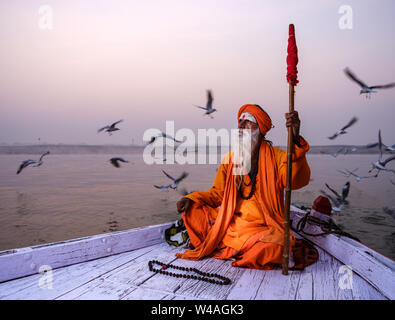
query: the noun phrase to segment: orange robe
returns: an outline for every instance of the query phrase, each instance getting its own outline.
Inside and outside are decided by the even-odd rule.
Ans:
[[[183,254],[177,254],[178,257],[194,260],[200,259],[208,255],[221,259],[227,259],[233,257],[237,260],[231,264],[235,266],[262,269],[272,269],[274,265],[282,263],[282,255],[284,236],[284,189],[286,185],[287,157],[287,152],[272,146],[263,141],[259,153],[258,173],[256,180],[256,188],[252,197],[248,200],[242,199],[238,193],[234,177],[230,171],[231,162],[229,154],[222,163],[219,168],[212,187],[204,192],[195,192],[185,196],[194,201],[192,207],[182,215],[186,227],[192,244],[196,249],[190,250]],[[310,177],[310,170],[305,155],[309,148],[307,141],[300,137],[300,147],[294,146],[292,168],[292,189],[298,189],[308,184]],[[244,197],[249,194],[251,186],[243,185],[242,189]],[[295,244],[295,239],[291,231],[290,238],[290,250]],[[244,182],[248,185],[250,181],[249,175],[244,175]]]

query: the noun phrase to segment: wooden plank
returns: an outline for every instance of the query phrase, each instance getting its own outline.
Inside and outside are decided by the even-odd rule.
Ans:
[[[139,287],[136,288],[121,299],[124,300],[199,300],[199,298],[194,297],[177,295],[171,294],[164,292],[161,290],[155,290]]]
[[[318,263],[311,266],[313,268],[312,272],[314,284],[314,299],[321,300],[373,300],[385,300],[386,298],[364,279],[354,272],[353,272],[351,268],[345,265],[318,247],[320,258]]]
[[[342,290],[339,285],[339,278],[341,274],[338,272],[341,265],[339,262],[334,259],[323,250],[319,250],[320,259],[315,263],[308,267],[311,267],[312,278],[313,284],[313,295],[312,299],[317,300],[352,300],[353,298],[350,290]]]
[[[246,269],[232,266],[232,261],[228,260],[223,260],[212,258],[207,258],[201,261],[189,261],[182,259],[178,259],[174,264],[183,266],[188,263],[192,267],[196,268],[204,272],[215,273],[231,279],[232,283],[229,285],[225,285],[213,284],[208,282],[189,279],[185,279],[184,283],[180,283],[180,287],[174,291],[175,294],[185,296],[191,296],[197,298],[215,300],[224,300],[230,293]]]
[[[85,285],[73,290],[72,295],[67,294],[62,296],[62,300],[120,300],[131,292],[137,289],[123,284],[111,282],[101,277],[89,282]]]
[[[252,300],[259,299],[280,299],[291,300],[295,299],[300,300],[311,300],[313,297],[313,279],[311,265],[302,271],[289,271],[289,275],[287,276],[282,275],[279,269],[271,270],[261,270],[247,269],[243,274],[234,288],[227,298],[228,299]],[[301,236],[294,232],[295,238],[302,238]]]
[[[6,300],[10,299],[14,300],[35,299],[39,300],[50,299],[55,299],[80,286],[89,282],[98,277],[102,276],[108,272],[127,263],[132,261],[137,258],[149,253],[153,248],[148,247],[133,251],[111,256],[66,267],[53,270],[51,278],[52,282],[52,287],[40,285],[40,279],[43,279],[44,274],[36,274],[6,282],[0,284],[0,300]]]
[[[301,275],[300,271],[289,271],[289,274],[286,276],[283,275],[281,269],[277,268],[279,269],[265,271],[266,274],[259,289],[256,294],[256,299],[261,300],[294,300],[296,295],[296,291],[298,287],[299,280]]]
[[[41,266],[50,266],[52,270],[69,265],[75,264],[108,256],[141,248],[150,246],[164,241],[164,230],[172,225],[170,223],[145,227],[82,238],[24,248],[0,251],[0,283],[6,281],[33,274],[39,273]]]
[[[388,300],[383,294],[378,291],[366,281],[358,275],[354,273],[353,273],[351,294],[352,293],[353,300]]]
[[[255,300],[262,284],[264,278],[267,272],[263,270],[251,269],[245,269],[244,271],[230,292],[227,297],[228,300]]]
[[[176,295],[168,292],[165,287],[160,286],[157,290],[139,286],[156,275],[148,270],[148,261],[153,259],[161,261],[165,263],[171,262],[176,259],[175,254],[178,251],[183,251],[184,249],[177,248],[170,246],[166,243],[162,243],[151,247],[152,250],[147,254],[127,263],[112,270],[89,282],[78,287],[57,298],[62,300],[79,299],[109,299],[136,300],[162,300],[160,299],[169,300],[196,299],[196,297]],[[118,284],[121,289],[113,293],[109,292],[112,287],[117,288]]]
[[[146,254],[136,256],[132,259],[130,259],[124,263],[115,265],[105,273],[101,273],[99,277],[104,281],[121,284],[126,286],[129,288],[136,288],[138,285],[138,281],[142,281],[142,279],[151,277],[154,275],[149,272],[147,263],[152,257],[156,257],[161,254],[165,254],[169,255],[166,247],[170,247],[167,243],[163,243],[150,247]],[[91,282],[96,280],[97,277],[91,279],[91,281],[83,283],[79,286],[74,286],[73,289],[57,297],[57,299],[66,300],[74,299],[82,292],[88,291],[83,295],[87,298],[90,290],[95,297],[95,286],[91,287]]]
[[[391,300],[395,299],[395,262],[392,260],[378,253],[364,245],[346,237],[330,234],[325,236],[315,237],[301,234],[306,238],[346,265],[351,267],[353,271],[359,275],[373,286],[386,297]],[[305,212],[295,207],[291,206],[291,214],[292,226],[295,228],[300,219],[302,218]],[[307,224],[305,230],[306,232],[314,234],[323,232],[318,226]]]
[[[206,299],[202,299],[199,297],[192,297],[186,296],[174,295],[173,297],[169,295],[169,296],[164,298],[163,300],[204,300]]]
[[[169,295],[168,293],[160,291],[156,291],[137,287],[133,287],[134,290],[133,290],[123,297],[122,300],[170,300],[175,297],[173,296],[175,295]]]
[[[151,278],[155,276],[155,273],[149,271],[148,264],[148,260],[158,260],[164,263],[170,263],[177,259],[174,254],[182,249],[171,246],[164,242],[160,244],[156,245],[149,255],[140,257],[136,259],[130,263],[126,264],[120,268],[115,269],[105,275],[105,279],[107,279],[114,282],[123,283],[130,286],[139,286],[146,281]]]
[[[313,275],[312,271],[310,267],[306,267],[304,271],[299,271],[300,273],[299,281],[296,288],[295,293],[294,299],[297,300],[312,300],[313,298]]]

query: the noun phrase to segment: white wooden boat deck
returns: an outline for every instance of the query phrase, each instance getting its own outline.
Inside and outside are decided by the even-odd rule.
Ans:
[[[0,300],[71,300],[75,299],[90,300],[104,299],[131,300],[291,300],[392,300],[394,296],[394,284],[393,269],[389,268],[391,277],[385,279],[389,287],[389,291],[376,286],[352,271],[351,288],[349,280],[344,289],[344,279],[346,272],[344,264],[317,246],[320,256],[319,261],[302,271],[290,271],[288,276],[282,275],[281,269],[267,271],[232,267],[231,262],[210,258],[195,262],[176,258],[175,253],[184,251],[184,247],[178,248],[168,245],[160,235],[157,242],[146,237],[146,248],[137,243],[133,244],[139,248],[116,254],[117,243],[115,236],[125,237],[127,231],[112,234],[112,240],[104,241],[108,234],[44,246],[37,246],[32,250],[25,250],[0,253],[0,274],[3,278],[0,284]],[[212,272],[226,276],[232,280],[231,285],[219,285],[191,279],[178,278],[150,272],[148,268],[148,260],[155,260],[180,266],[194,267],[206,272]],[[107,245],[107,256],[98,258],[94,256],[86,257],[84,262],[78,262],[77,256],[81,256],[80,252],[76,255],[64,266],[56,267],[57,260],[69,257],[71,252],[76,252],[76,246],[87,254],[88,246],[90,254],[96,250],[98,243]],[[147,234],[147,228],[134,229],[142,235],[161,234],[168,225],[153,226]],[[30,271],[26,270],[37,268],[39,264],[46,264],[55,267],[45,273],[37,273],[38,269]],[[56,257],[47,253],[56,251],[55,247],[61,248],[66,246],[68,254],[56,254]],[[112,241],[113,245],[109,251],[108,243]],[[114,254],[108,256],[111,249]],[[22,275],[29,272],[34,274]],[[155,227],[160,228],[158,233]],[[9,270],[8,275],[4,268]],[[9,268],[13,265],[13,271]]]
[[[289,276],[282,276],[281,269],[268,271],[237,268],[231,266],[231,261],[224,261],[211,258],[198,262],[178,259],[173,255],[181,250],[169,246],[167,242],[132,251],[52,270],[52,290],[39,282],[45,276],[40,273],[0,284],[0,299],[82,299],[86,300],[97,299],[125,299],[140,300],[149,299],[158,300],[185,299],[230,300],[234,299],[247,300],[277,299],[295,300],[328,299],[332,300],[373,299],[387,299],[358,275],[354,274],[352,280],[352,289],[340,289],[339,282],[342,275],[339,271],[342,264],[323,251],[319,250],[320,258],[317,263],[308,267],[303,271],[290,271]],[[167,276],[148,271],[148,261],[153,259],[182,266],[197,267],[206,272],[213,272],[224,275],[232,279],[232,284],[227,286],[212,284],[201,281]]]

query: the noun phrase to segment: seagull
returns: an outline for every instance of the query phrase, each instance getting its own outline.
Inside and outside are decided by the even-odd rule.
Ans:
[[[336,170],[339,172],[343,174],[344,176],[349,177],[351,176],[351,173],[353,173],[359,169],[357,168],[351,171],[347,170],[346,170],[347,172],[340,170]]]
[[[358,147],[356,146],[352,146],[350,150],[350,152],[354,152],[358,150]]]
[[[334,139],[339,135],[347,133],[347,132],[344,130],[348,128],[357,122],[358,118],[354,117],[349,121],[349,123],[339,130],[333,135],[330,137],[327,138],[332,140]]]
[[[111,164],[118,168],[120,167],[119,161],[126,163],[128,163],[128,161],[123,159],[123,158],[118,157],[114,157],[110,159]]]
[[[18,174],[25,168],[30,165],[33,165],[35,167],[41,166],[43,162],[42,160],[44,156],[45,156],[51,153],[48,151],[41,155],[38,161],[32,160],[31,159],[23,161],[19,168],[16,174]]]
[[[124,120],[119,120],[119,121],[112,123],[114,124],[108,125],[98,130],[98,134],[99,133],[104,130],[110,134],[108,135],[112,135],[112,132],[115,131],[119,130],[121,129],[114,127],[119,123],[123,121]]]
[[[390,152],[395,151],[395,144],[391,146],[388,146],[384,144],[383,145],[385,151],[389,151]]]
[[[178,143],[181,143],[182,141],[177,140],[171,136],[166,134],[167,133],[162,132],[158,134],[157,135],[152,137],[150,141],[147,143],[150,144],[157,140],[156,139],[161,137],[169,139],[174,141]]]
[[[384,160],[382,160],[382,145],[381,134],[381,130],[379,130],[378,138],[379,140],[378,144],[380,153],[379,156],[379,160],[374,163],[372,163],[372,168],[373,169],[369,170],[369,173],[376,168],[377,172],[375,176],[376,178],[381,170],[388,171],[395,173],[395,170],[389,168],[385,168],[385,165],[389,162],[393,160],[395,160],[395,155],[391,156],[388,158]]]
[[[344,147],[341,148],[334,153],[331,154],[335,159],[339,153],[346,148]]]
[[[42,158],[43,160],[43,157],[51,153],[49,152],[51,151],[48,151],[46,152],[40,156],[39,160],[35,162],[36,163],[32,165],[35,167],[37,167],[42,165],[43,163]]]
[[[383,143],[382,144],[382,145],[385,151],[390,152],[395,151],[395,144],[391,146],[388,146]],[[379,142],[375,142],[367,144],[364,148],[370,149],[368,148],[373,148],[379,145]]]
[[[376,178],[378,175],[379,171],[383,170],[384,171],[389,171],[395,173],[395,170],[389,168],[385,168],[385,165],[389,162],[393,160],[395,160],[395,155],[392,156],[384,160],[380,160],[380,157],[379,160],[377,162],[373,163],[372,164],[372,168],[373,169],[369,170],[369,174],[372,170],[376,169],[378,170],[375,176]]]
[[[214,109],[213,109],[212,105],[213,101],[212,91],[211,90],[207,90],[207,102],[206,107],[200,107],[202,106],[193,105],[204,110],[206,110],[206,112],[202,115],[208,115],[212,118],[214,117],[210,115],[214,112],[218,110]]]
[[[378,146],[379,143],[377,142],[373,142],[375,143],[370,143],[365,146],[365,148],[370,149],[368,148],[373,148],[377,146]]]
[[[345,170],[349,173],[347,174],[354,176],[357,182],[361,181],[362,179],[369,178],[374,178],[377,176],[360,176],[354,173],[355,172],[350,172],[349,170]]]
[[[17,174],[18,174],[26,167],[32,164],[36,163],[36,161],[30,159],[28,160],[23,161],[18,170],[16,173]]]
[[[164,171],[163,169],[162,172],[170,179],[174,181],[172,182],[174,183],[170,184],[170,188],[175,189],[177,189],[179,183],[188,176],[188,173],[184,172],[183,172],[179,178],[175,179]]]
[[[370,98],[371,93],[375,93],[374,89],[385,89],[395,87],[395,83],[392,83],[384,85],[369,86],[367,85],[356,77],[351,71],[350,69],[346,68],[345,67],[344,71],[347,76],[352,80],[358,84],[359,84],[362,89],[360,90],[360,94],[367,94],[367,99],[368,97]]]
[[[341,203],[348,204],[348,202],[346,199],[349,193],[350,187],[350,182],[347,181],[343,187],[342,189],[342,193],[341,195],[338,193],[326,183],[325,184],[326,187],[336,196],[336,200],[340,202]]]
[[[154,185],[155,188],[159,189],[163,192],[168,192],[171,185],[161,186]]]
[[[355,152],[357,149],[357,147],[353,147],[355,146],[351,147],[345,147],[344,150],[343,154],[346,154],[350,152],[351,154],[351,152]]]

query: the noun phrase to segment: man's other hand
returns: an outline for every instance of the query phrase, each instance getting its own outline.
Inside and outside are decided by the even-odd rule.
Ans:
[[[177,209],[178,213],[187,212],[191,206],[193,202],[191,199],[183,197],[180,201],[177,202]]]

